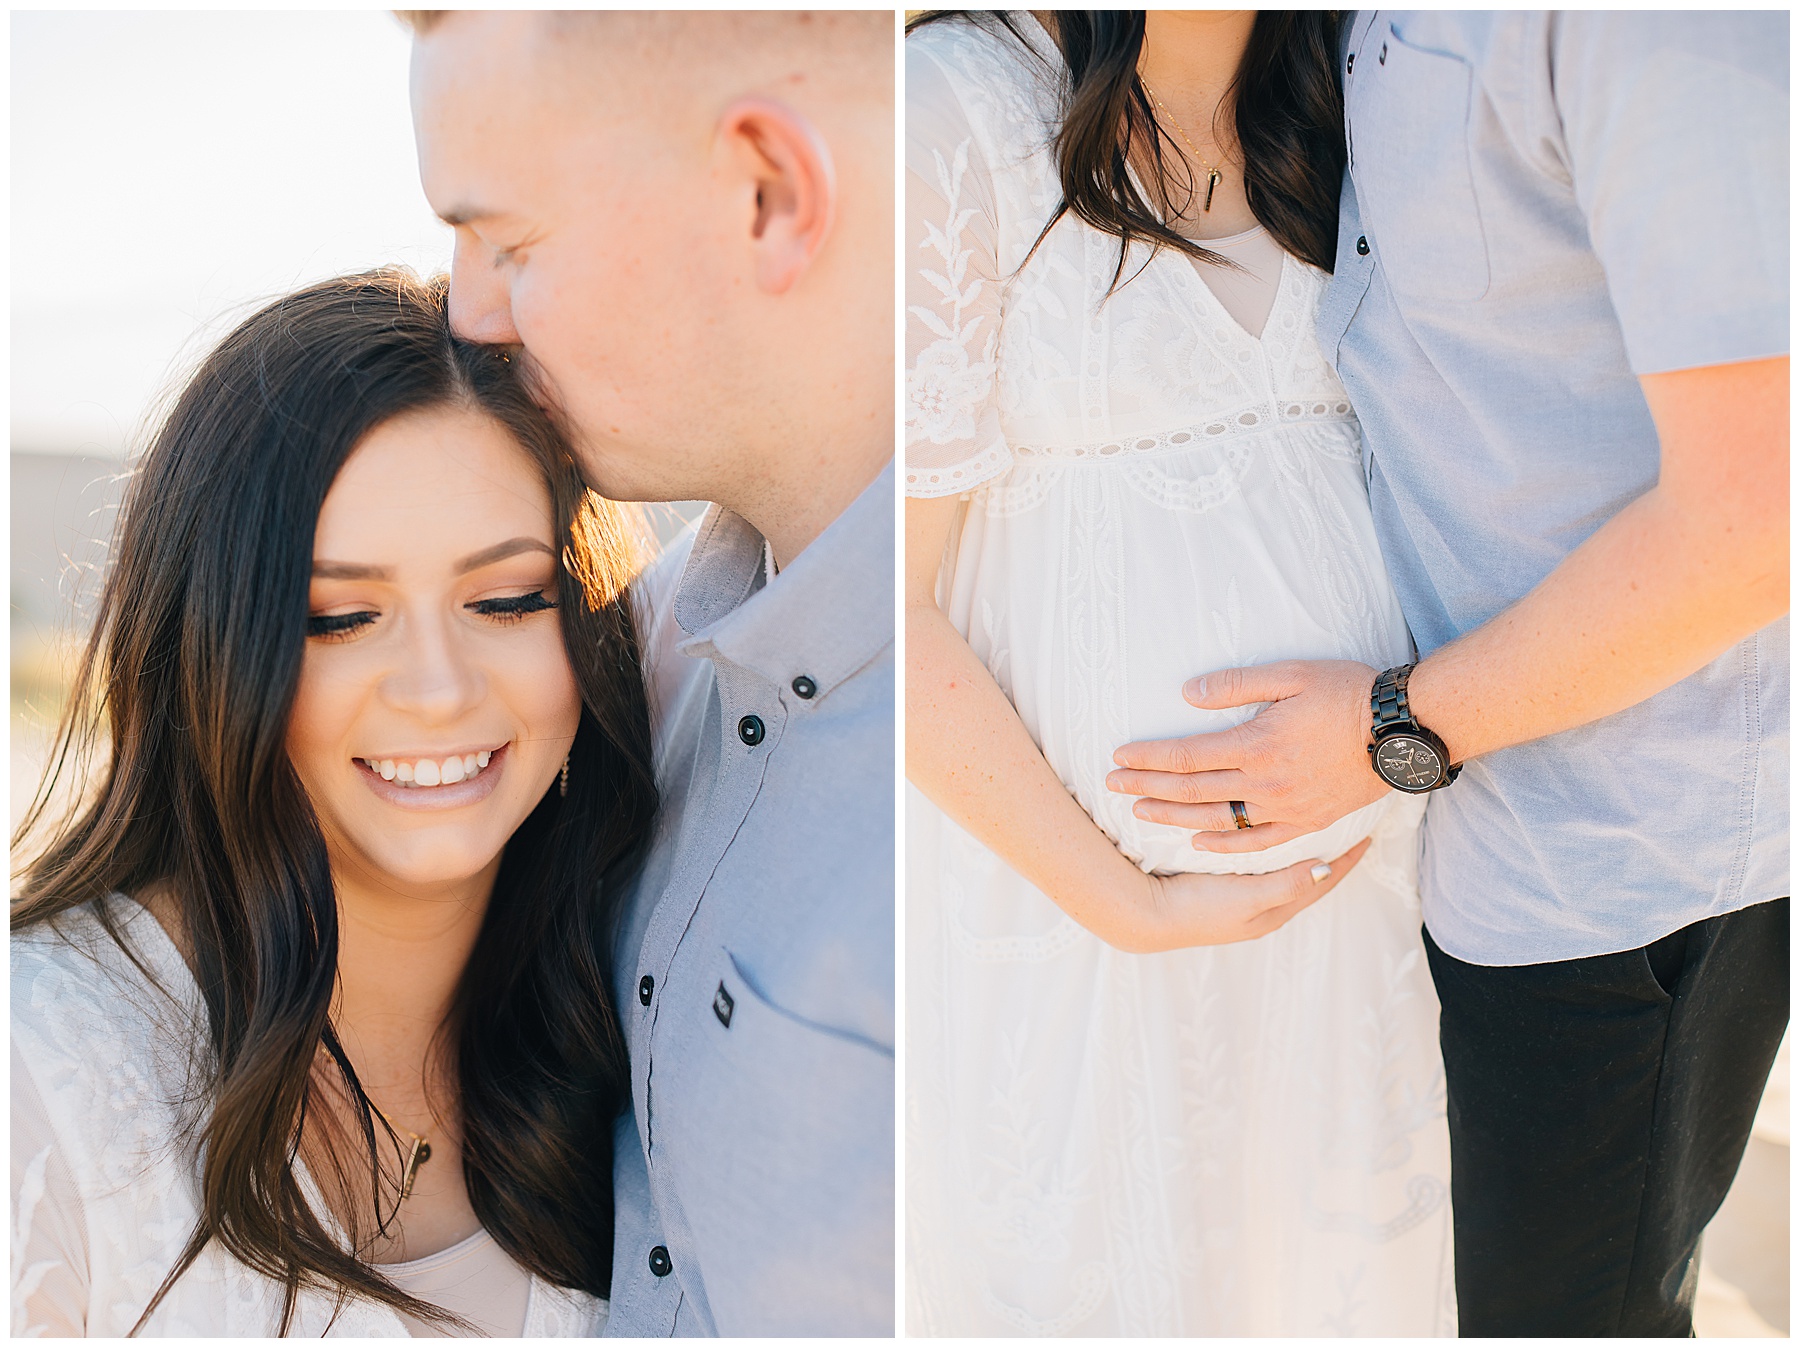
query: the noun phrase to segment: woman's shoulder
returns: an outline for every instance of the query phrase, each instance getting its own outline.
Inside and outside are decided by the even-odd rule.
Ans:
[[[1060,54],[1035,20],[1021,11],[972,17],[954,16],[917,28],[906,38],[908,123],[950,110],[942,105],[954,102],[973,121],[985,110],[1013,116],[1027,111],[1032,122],[1054,116],[1061,69]]]
[[[190,976],[161,927],[145,909],[120,895],[76,907],[14,935],[11,941],[11,1037],[53,1116],[88,1129],[100,1125],[112,1111],[94,1107],[139,1096],[132,1082],[148,1090],[160,1078],[186,1073],[197,1011]]]
[[[192,983],[166,932],[146,908],[124,895],[116,894],[73,907],[11,935],[13,1014],[31,1019],[46,1009],[52,996],[102,1004],[152,988],[165,997],[179,997],[180,983]],[[170,973],[180,970],[181,982],[168,987]],[[46,981],[54,987],[39,987],[33,992],[34,980]]]
[[[1036,20],[1022,12],[990,11],[978,15],[960,11],[917,27],[907,33],[906,48],[909,58],[914,54],[926,54],[939,63],[952,68],[987,67],[996,61],[1025,70],[1029,63],[1044,64],[1033,55],[1044,35]]]

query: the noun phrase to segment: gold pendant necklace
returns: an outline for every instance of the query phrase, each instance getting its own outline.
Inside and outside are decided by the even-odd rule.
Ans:
[[[1209,214],[1215,189],[1223,179],[1220,170],[1211,164],[1198,150],[1179,121],[1140,75],[1139,81],[1151,102],[1171,124],[1189,152],[1207,170],[1207,185],[1202,210]]]
[[[400,1181],[399,1198],[403,1202],[411,1196],[419,1167],[431,1160],[432,1150],[428,1138],[398,1126],[370,1098],[369,1105],[389,1128],[396,1133],[403,1133],[411,1139],[411,1145],[404,1163]]]

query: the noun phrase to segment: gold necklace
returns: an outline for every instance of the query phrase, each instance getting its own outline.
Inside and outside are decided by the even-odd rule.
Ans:
[[[1189,137],[1181,123],[1160,99],[1140,74],[1139,81],[1150,100],[1174,128],[1191,155],[1207,169],[1207,186],[1202,211],[1209,213],[1215,189],[1223,179],[1220,170],[1202,155]]]
[[[428,1138],[397,1125],[369,1098],[369,1105],[388,1127],[395,1132],[406,1134],[412,1141],[402,1172],[399,1197],[402,1202],[411,1197],[418,1168],[431,1159],[432,1151]]]

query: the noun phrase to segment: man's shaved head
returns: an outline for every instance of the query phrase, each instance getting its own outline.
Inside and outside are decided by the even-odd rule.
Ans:
[[[414,30],[413,101],[423,181],[432,206],[459,230],[450,301],[458,331],[475,340],[525,347],[525,364],[566,422],[591,485],[622,499],[715,499],[735,508],[790,555],[823,521],[783,523],[801,501],[847,500],[892,457],[894,12],[446,11],[403,14]]]
[[[893,11],[725,11],[701,12],[559,10],[531,13],[541,55],[591,88],[597,74],[627,79],[665,77],[677,66],[693,81],[720,78],[780,79],[800,73],[842,92],[859,90],[870,97],[892,97],[889,83],[893,61]],[[446,23],[480,11],[396,11],[420,38],[430,34]]]

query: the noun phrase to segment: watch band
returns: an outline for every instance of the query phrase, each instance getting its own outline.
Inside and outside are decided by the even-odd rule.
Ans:
[[[1418,723],[1411,713],[1408,696],[1408,682],[1415,663],[1388,669],[1377,677],[1371,689],[1372,739],[1369,749],[1372,765],[1385,730],[1401,730],[1425,739],[1439,755],[1445,768],[1439,787],[1453,782],[1461,772],[1462,764],[1450,764],[1441,738]]]
[[[1372,729],[1376,732],[1394,725],[1413,725],[1408,700],[1407,687],[1411,672],[1417,666],[1409,664],[1384,671],[1374,682],[1371,693]]]

